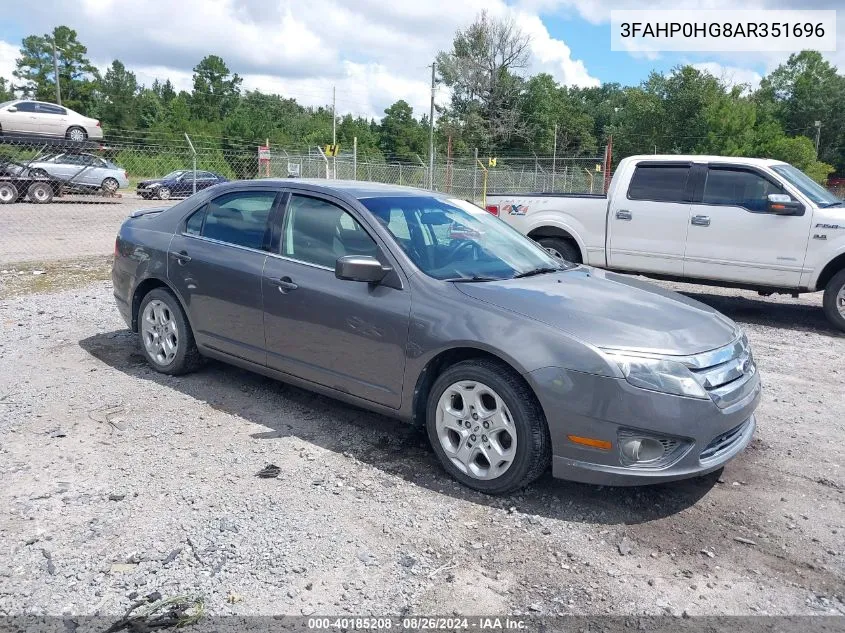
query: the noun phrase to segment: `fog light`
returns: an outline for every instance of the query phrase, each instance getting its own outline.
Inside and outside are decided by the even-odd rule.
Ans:
[[[663,457],[665,450],[664,445],[656,439],[643,437],[631,437],[620,442],[620,450],[624,459],[630,463],[638,463],[655,461]]]

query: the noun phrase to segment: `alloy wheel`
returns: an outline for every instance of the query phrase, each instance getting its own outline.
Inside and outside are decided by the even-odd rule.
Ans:
[[[178,350],[179,334],[175,318],[169,306],[161,300],[155,299],[147,304],[143,312],[141,323],[141,332],[143,343],[148,354],[157,365],[166,366],[172,362]]]
[[[77,142],[81,142],[85,140],[85,133],[81,129],[77,128],[72,128],[69,133],[68,136],[71,141]]]
[[[557,260],[564,261],[565,258],[563,256],[559,251],[554,248],[550,247],[543,247],[546,252],[550,255]]]
[[[836,306],[840,315],[845,319],[845,284],[840,289],[836,297]]]
[[[436,416],[436,431],[438,439],[446,455],[460,471],[475,479],[488,480],[500,477],[510,468],[516,456],[517,439],[515,423],[502,398],[490,387],[480,382],[467,380],[454,383],[445,390],[438,401]]]

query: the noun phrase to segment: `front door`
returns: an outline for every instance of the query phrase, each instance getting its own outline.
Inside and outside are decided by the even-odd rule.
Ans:
[[[263,276],[266,345],[268,367],[393,408],[400,408],[410,308],[409,291],[384,285],[341,280],[334,276],[336,258],[346,255],[373,255],[388,263],[375,240],[350,212],[329,199],[293,194],[287,206],[278,255],[268,257]]]
[[[808,209],[802,216],[781,216],[767,212],[767,195],[787,193],[775,180],[764,173],[747,167],[715,164],[709,166],[700,202],[692,203],[689,215],[689,229],[685,259],[684,274],[688,277],[761,284],[768,286],[795,287],[799,285],[813,213]]]
[[[262,365],[266,362],[264,343],[263,308],[261,281],[269,245],[271,212],[281,194],[275,191],[249,190],[224,194],[210,201],[191,215],[171,240],[168,258],[168,278],[185,301],[195,337],[199,345]]]
[[[615,269],[681,275],[689,220],[689,188],[690,164],[646,162],[635,166],[627,193],[621,190],[613,197],[607,219],[609,266]]]

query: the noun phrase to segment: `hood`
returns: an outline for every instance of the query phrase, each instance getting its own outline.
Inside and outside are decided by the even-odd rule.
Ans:
[[[598,347],[673,355],[690,355],[714,349],[732,342],[739,334],[738,326],[713,308],[679,294],[637,279],[601,270],[582,266],[569,270],[520,279],[473,283],[455,283],[456,287],[466,295],[511,311],[561,330],[584,342]]]
[[[147,187],[153,184],[161,184],[165,181],[162,179],[149,179],[147,180],[140,181],[137,183],[137,187]]]

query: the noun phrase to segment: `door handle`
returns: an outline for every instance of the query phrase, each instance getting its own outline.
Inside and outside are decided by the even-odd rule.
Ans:
[[[292,281],[293,280],[289,277],[286,276],[281,278],[272,280],[275,282],[278,288],[281,293],[285,294],[290,291],[298,288],[298,285]]]
[[[705,227],[710,226],[710,217],[703,215],[696,215],[691,218],[691,223],[692,225]]]
[[[621,209],[616,211],[616,217],[617,219],[629,221],[632,220],[632,213],[627,210]]]
[[[177,261],[180,265],[184,265],[186,263],[190,262],[192,258],[188,255],[186,251],[179,251],[181,252],[170,253]]]

